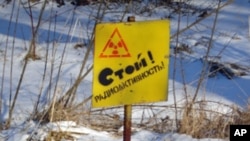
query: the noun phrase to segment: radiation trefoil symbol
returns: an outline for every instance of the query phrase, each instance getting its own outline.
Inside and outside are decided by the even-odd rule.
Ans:
[[[125,43],[120,33],[119,32],[118,28],[115,28],[115,29],[111,35],[105,46],[99,56],[101,58],[118,57],[129,57],[131,56]]]

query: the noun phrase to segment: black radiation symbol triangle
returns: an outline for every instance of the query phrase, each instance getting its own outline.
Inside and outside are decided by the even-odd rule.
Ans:
[[[130,52],[129,54],[128,49],[119,32],[117,28],[116,28],[111,35],[105,46],[102,51],[102,52],[99,57],[101,58],[114,57],[130,57]]]

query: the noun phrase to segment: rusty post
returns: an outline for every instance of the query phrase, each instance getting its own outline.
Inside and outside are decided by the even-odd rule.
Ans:
[[[132,105],[125,105],[124,108],[124,126],[123,137],[123,141],[130,141],[131,139],[131,125],[132,109]]]
[[[130,141],[131,139],[131,125],[132,109],[132,105],[125,105],[124,108],[124,126],[123,137],[123,141]],[[135,22],[135,18],[134,16],[130,16],[127,18],[127,22]]]

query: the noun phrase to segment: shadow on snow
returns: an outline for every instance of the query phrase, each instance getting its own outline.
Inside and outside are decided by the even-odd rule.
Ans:
[[[5,36],[16,38],[22,40],[28,41],[32,39],[32,34],[31,25],[29,25],[22,23],[18,23],[0,18],[0,34],[7,35]],[[39,28],[37,40],[37,43],[47,42],[48,43],[54,42],[54,41],[62,43],[71,42],[75,42],[79,41],[79,38],[77,37],[58,32],[59,31],[53,31],[53,29],[50,30],[46,29]]]

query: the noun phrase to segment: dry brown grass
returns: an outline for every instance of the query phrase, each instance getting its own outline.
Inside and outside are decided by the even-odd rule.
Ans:
[[[248,104],[247,108],[242,110],[243,109],[235,108],[234,112],[235,110],[234,115],[234,124],[250,125],[250,104]]]
[[[33,120],[39,121],[42,123],[46,123],[58,121],[73,121],[77,122],[81,121],[83,116],[88,116],[89,114],[90,109],[85,106],[86,103],[85,102],[89,100],[87,99],[88,100],[81,102],[83,103],[75,103],[73,102],[69,104],[66,104],[68,100],[58,99],[60,100],[55,101],[55,103],[53,103],[47,108],[40,112],[38,112],[33,116]]]
[[[178,121],[179,126],[177,130],[180,133],[186,134],[190,135],[195,138],[225,138],[229,137],[229,129],[230,125],[237,124],[250,124],[250,106],[244,110],[234,106],[230,105],[222,105],[222,103],[211,101],[202,100],[200,101],[195,101],[191,109],[188,109],[189,105],[179,109],[182,111],[182,116]],[[37,118],[45,122],[51,122],[50,119],[53,119],[53,121],[74,121],[82,125],[85,125],[96,130],[106,131],[112,133],[116,134],[121,126],[122,126],[123,122],[119,115],[106,114],[105,109],[103,109],[99,112],[91,112],[90,109],[87,110],[82,107],[84,106],[77,106],[72,104],[65,107],[65,101],[57,101],[54,106],[54,109],[50,108],[38,114],[37,113]],[[171,127],[173,119],[162,119],[158,120],[157,112],[152,120],[148,119],[144,126],[141,124],[133,124],[134,127],[136,127],[157,132],[167,132],[172,129],[164,130],[168,127]],[[46,141],[61,139],[66,139],[70,140],[73,138],[72,134],[62,131],[50,131],[47,137]],[[220,112],[220,108],[226,108],[228,109],[227,113]],[[217,109],[211,108],[211,105],[215,105],[215,104],[219,105]],[[165,112],[171,110],[166,106],[164,110]],[[155,108],[161,108],[159,107],[151,107],[152,111]],[[53,115],[51,114],[53,109]]]
[[[184,109],[182,117],[180,121],[179,132],[182,133],[188,134],[194,137],[195,138],[223,138],[228,137],[229,131],[229,125],[232,124],[232,117],[227,115],[228,114],[223,114],[216,111],[211,111],[207,110],[205,105],[207,104],[206,100],[201,102],[197,104],[199,105],[195,105],[190,109],[186,108]]]
[[[46,138],[45,141],[59,141],[63,140],[74,141],[75,140],[73,136],[72,137],[71,133],[67,132],[57,131],[53,131],[49,132],[49,133]]]
[[[239,108],[234,106],[228,105],[228,109],[230,109],[231,110],[227,113],[221,113],[217,111],[213,111],[209,110],[205,107],[209,105],[209,103],[205,101],[202,101],[200,104],[200,102],[194,104],[196,106],[193,106],[190,111],[190,109],[184,108],[182,117],[179,124],[180,125],[178,131],[181,133],[188,134],[195,138],[225,138],[229,137],[229,129],[230,125],[237,124],[250,124],[250,105],[247,109],[243,110]],[[206,106],[203,105],[205,104]]]

